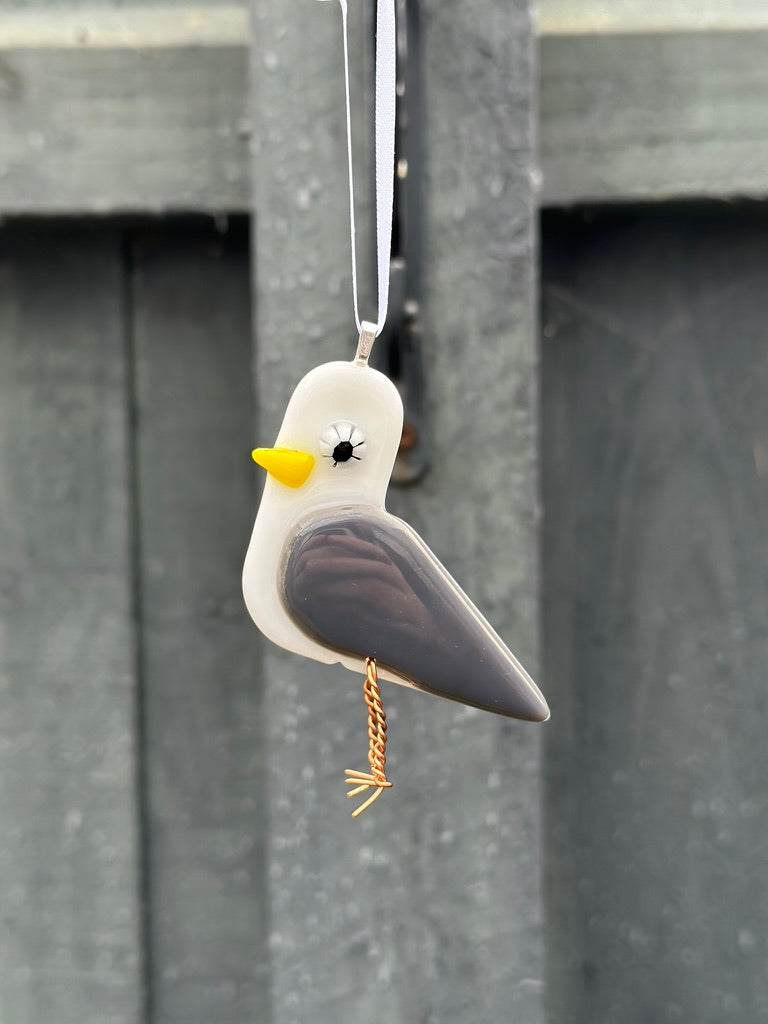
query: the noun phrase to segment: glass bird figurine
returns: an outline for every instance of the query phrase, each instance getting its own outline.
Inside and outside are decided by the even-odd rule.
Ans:
[[[274,448],[257,448],[252,457],[268,474],[244,565],[243,588],[247,608],[259,629],[276,644],[301,655],[364,673],[373,663],[381,678],[506,716],[540,723],[549,717],[548,705],[533,680],[416,532],[385,509],[385,495],[402,433],[403,407],[394,384],[359,356],[351,362],[332,362],[317,367],[301,380],[290,400]]]

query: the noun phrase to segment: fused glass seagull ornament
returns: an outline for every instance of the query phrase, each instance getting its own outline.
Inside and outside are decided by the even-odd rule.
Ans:
[[[256,625],[272,642],[301,655],[366,673],[372,661],[381,678],[503,715],[539,723],[549,717],[548,705],[533,680],[412,527],[385,510],[385,495],[401,436],[403,413],[401,398],[391,381],[359,357],[351,362],[332,362],[317,367],[303,378],[292,395],[274,447],[254,450],[253,459],[269,473],[244,564],[243,588],[246,605]]]

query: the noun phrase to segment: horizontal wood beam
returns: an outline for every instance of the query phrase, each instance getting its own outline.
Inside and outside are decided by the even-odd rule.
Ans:
[[[245,10],[236,6],[210,8],[180,5],[163,9],[127,7],[116,10],[97,7],[52,13],[33,9],[0,14],[0,214],[32,214],[248,210],[250,206],[248,159],[250,127],[246,117],[248,19]]]
[[[768,31],[764,31],[605,35],[569,35],[542,37],[540,51],[540,163],[543,181],[542,204],[554,206],[586,201],[661,200],[671,198],[764,198],[768,190]]]
[[[43,4],[5,13],[0,24],[0,40],[3,48],[62,48],[83,51],[99,48],[170,48],[178,46],[242,46],[248,31],[248,13],[242,5],[224,3],[219,5],[189,4],[140,7],[130,6],[113,8],[97,4],[58,9],[52,14],[50,6]]]
[[[650,3],[646,0],[538,0],[537,26],[540,36],[585,35],[608,34],[614,35],[641,34],[664,34],[686,32],[741,32],[752,30],[768,29],[768,4],[763,0],[667,0],[663,3]]]
[[[168,7],[79,8],[50,14],[41,8],[4,12],[0,19],[0,215],[117,212],[248,211],[251,205],[248,171],[251,126],[246,115],[248,18],[244,5],[179,5]],[[766,197],[768,187],[768,1],[720,0],[695,6],[688,0],[669,0],[662,13],[637,0],[583,1],[542,0],[539,11],[541,204],[562,205],[586,201],[656,200],[686,197]]]

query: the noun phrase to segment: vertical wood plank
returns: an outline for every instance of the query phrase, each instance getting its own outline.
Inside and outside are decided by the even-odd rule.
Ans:
[[[248,538],[254,507],[252,463],[249,456],[253,417],[253,395],[251,375],[249,257],[243,223],[228,234],[218,236],[211,225],[140,236],[133,247],[141,613],[146,746],[148,891],[150,902],[152,1024],[237,1024],[265,1020],[263,856],[264,811],[261,793],[260,683],[255,643],[239,590],[242,552]]]
[[[742,212],[605,214],[586,224],[575,216],[550,218],[544,270],[546,293],[544,325],[545,658],[554,711],[549,752],[550,898],[552,1020],[558,1023],[695,1021],[705,1024],[768,1019],[768,986],[765,969],[768,903],[765,781],[768,765],[765,675],[768,610],[768,351],[765,344],[766,216],[752,208]]]
[[[114,230],[43,226],[22,221],[0,233],[0,711],[0,887],[3,909],[0,925],[0,1020],[21,1024],[132,1024],[139,1021],[142,1002],[134,715],[135,685],[130,569],[126,370],[119,239]]]
[[[274,1022],[414,1021],[490,1024],[507,1019],[542,1021],[542,960],[539,861],[539,728],[502,720],[395,687],[386,687],[393,787],[362,820],[353,822],[343,793],[342,768],[365,762],[366,734],[360,680],[340,669],[305,662],[265,645],[265,713],[268,724],[270,905]],[[531,36],[526,4],[432,0],[423,4],[428,153],[426,309],[434,462],[431,476],[416,490],[391,496],[390,508],[412,521],[530,665],[537,656],[536,460],[534,450],[535,384],[531,167]],[[340,31],[330,7],[318,4],[294,10],[273,0],[254,0],[253,105],[261,143],[255,158],[257,386],[260,405],[260,443],[271,443],[294,384],[316,362],[353,355],[346,210]],[[359,58],[353,71],[359,90],[362,80]]]

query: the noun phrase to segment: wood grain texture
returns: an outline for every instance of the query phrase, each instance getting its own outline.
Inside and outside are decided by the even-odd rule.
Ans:
[[[344,795],[343,768],[364,767],[367,746],[361,678],[265,647],[268,736],[273,1020],[279,1022],[437,1021],[450,1024],[542,1021],[541,907],[539,889],[539,727],[514,723],[389,685],[383,694],[390,722],[389,762],[394,788],[355,823]],[[392,496],[390,507],[414,524],[527,663],[535,666],[537,592],[534,453],[533,210],[530,188],[532,51],[528,13],[523,4],[441,2],[424,3],[428,178],[425,332],[427,336],[434,458],[431,476],[416,490]],[[300,11],[272,0],[254,0],[253,113],[265,142],[256,151],[256,377],[260,406],[260,443],[271,443],[294,385],[315,363],[353,355],[339,21],[333,5],[312,4]],[[368,51],[355,25],[353,54]],[[363,79],[359,59],[352,70],[358,93]]]
[[[147,39],[140,46],[135,40],[120,47],[4,47],[0,21],[0,120],[4,141],[0,158],[0,210],[5,213],[95,213],[129,211],[211,211],[248,209],[249,197],[247,157],[251,125],[245,120],[247,54],[242,47],[177,45],[164,47]]]
[[[260,683],[255,641],[239,590],[242,553],[249,535],[254,503],[253,468],[249,455],[253,430],[248,247],[242,223],[225,236],[199,227],[139,235],[133,247],[132,299],[135,336],[138,470],[137,475],[141,586],[140,595],[146,745],[148,893],[151,908],[149,941],[152,1020],[166,1024],[237,1024],[267,1020],[264,940],[264,845],[266,832],[261,783]]]
[[[768,848],[766,841],[768,575],[768,356],[765,344],[766,246],[768,227],[764,211],[750,206],[740,213],[720,211],[557,217],[545,220],[544,321],[545,680],[554,711],[548,749],[550,990],[553,1023],[695,1021],[705,1024],[767,1020]]]
[[[248,153],[251,124],[247,115],[248,10],[241,4],[176,3],[168,5],[136,4],[57,9],[55,20],[48,6],[6,7],[0,17],[0,122],[3,126],[3,153],[0,159],[0,212],[15,213],[162,210],[248,211],[250,202]],[[763,0],[733,0],[697,5],[681,0],[660,7],[637,0],[615,2],[543,0],[539,6],[541,204],[550,205],[634,197],[656,199],[684,196],[765,196],[768,192],[768,87],[765,54],[768,47],[768,4]]]
[[[21,1024],[136,1024],[142,1003],[134,707],[136,683],[130,569],[126,372],[118,238],[115,231],[41,227],[28,224],[4,228],[0,236],[0,730],[0,886],[3,908],[0,926],[0,1020]]]
[[[768,118],[765,111],[768,94],[768,30],[764,28],[723,32],[691,31],[544,36],[541,40],[540,115],[540,158],[542,174],[542,204],[551,206],[591,200],[614,201],[630,198],[665,199],[676,197],[764,197],[768,191]]]

